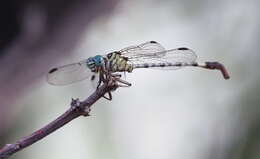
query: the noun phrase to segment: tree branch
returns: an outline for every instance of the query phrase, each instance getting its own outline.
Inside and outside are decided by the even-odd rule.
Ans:
[[[7,144],[1,149],[0,150],[0,159],[4,159],[9,157],[13,154],[29,146],[45,137],[74,119],[80,116],[89,116],[90,108],[93,104],[108,92],[109,92],[116,89],[117,87],[116,85],[112,85],[104,84],[98,89],[84,101],[80,102],[79,99],[72,99],[71,106],[68,110],[56,119],[47,125],[31,134],[31,135],[24,137],[13,144]]]

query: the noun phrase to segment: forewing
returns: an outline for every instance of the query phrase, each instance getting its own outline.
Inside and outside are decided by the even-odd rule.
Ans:
[[[86,64],[86,61],[82,61],[80,62],[62,66],[60,67],[54,68],[49,71],[47,75],[47,82],[53,85],[65,85],[80,81],[85,79],[89,77],[90,78],[93,74]]]
[[[165,48],[159,43],[155,41],[150,41],[143,43],[139,45],[131,46],[123,49],[119,51],[123,57],[127,57],[129,60],[132,59],[136,59],[145,57],[150,56],[155,57],[153,56],[157,56],[159,57],[164,56],[164,54]],[[161,54],[158,53],[161,52]]]

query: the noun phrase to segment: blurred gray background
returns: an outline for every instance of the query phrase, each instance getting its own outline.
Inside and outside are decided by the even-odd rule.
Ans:
[[[259,46],[260,34],[259,1],[255,0],[246,1],[242,0],[160,0],[131,0],[78,0],[72,1],[64,0],[46,1],[40,0],[13,0],[4,2],[0,6],[1,16],[0,50],[0,147],[7,143],[12,143],[47,124],[67,109],[72,97],[78,97],[83,100],[94,91],[87,80],[70,85],[60,87],[49,85],[46,81],[46,74],[50,68],[79,61],[93,55],[106,53],[152,40],[158,41],[167,49],[179,47],[190,47],[197,53],[199,62],[208,61],[219,61],[225,65],[231,76],[231,80],[224,80],[219,72],[194,68],[186,68],[175,71],[165,71],[149,69],[142,69],[136,70],[122,78],[132,83],[132,87],[120,89],[113,93],[113,102],[101,99],[94,105],[90,117],[86,118],[81,117],[73,121],[39,142],[16,154],[10,158],[64,159],[69,158],[114,159],[142,159],[146,158],[155,159],[256,159],[260,158],[260,116],[259,99],[260,89],[260,72],[258,71],[260,59]]]

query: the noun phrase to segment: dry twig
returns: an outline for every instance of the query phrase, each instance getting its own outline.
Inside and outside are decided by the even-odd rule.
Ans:
[[[45,137],[74,119],[80,116],[89,116],[90,108],[94,103],[106,94],[106,93],[116,89],[118,85],[112,84],[107,84],[105,83],[99,88],[91,95],[85,100],[81,102],[77,99],[72,99],[71,106],[67,111],[60,116],[58,118],[47,125],[31,134],[31,135],[24,137],[13,144],[7,144],[1,149],[0,150],[0,159],[4,159],[9,157],[13,154],[29,146]]]

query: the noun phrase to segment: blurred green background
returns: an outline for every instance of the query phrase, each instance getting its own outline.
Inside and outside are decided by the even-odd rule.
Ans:
[[[122,78],[132,83],[132,87],[119,89],[113,93],[113,100],[110,102],[104,99],[99,100],[93,107],[90,117],[85,118],[81,117],[73,121],[37,143],[15,154],[11,158],[65,159],[74,158],[109,159],[142,159],[146,158],[155,159],[256,159],[260,158],[260,110],[259,106],[260,82],[260,72],[257,71],[260,60],[259,46],[260,34],[259,0],[220,0],[216,1],[212,0],[131,0],[82,0],[70,1],[66,0],[44,1],[26,0],[20,1],[12,0],[1,4],[0,76],[0,148],[7,143],[12,143],[40,128],[56,118],[68,108],[72,97],[83,100],[94,91],[87,80],[70,85],[60,87],[49,85],[46,81],[46,74],[50,68],[79,61],[97,54],[104,54],[130,46],[153,40],[158,41],[167,49],[179,47],[190,47],[197,53],[199,62],[210,61],[219,61],[225,65],[231,76],[231,80],[224,80],[219,72],[194,68],[186,68],[174,71],[165,71],[149,69],[142,69],[136,70]]]

